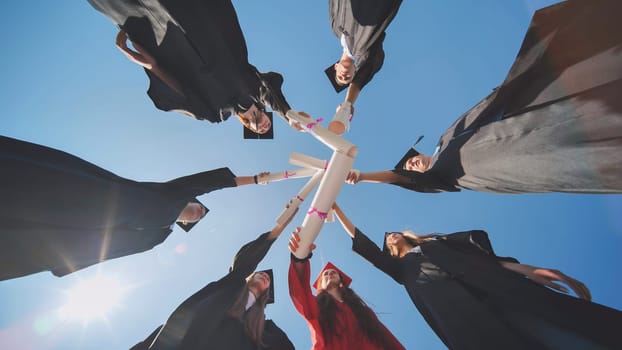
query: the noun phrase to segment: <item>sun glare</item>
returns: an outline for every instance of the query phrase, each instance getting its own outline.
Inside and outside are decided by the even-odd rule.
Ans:
[[[67,319],[80,320],[84,322],[96,319],[104,319],[107,314],[118,305],[125,292],[125,289],[117,278],[99,275],[91,279],[81,281],[70,289],[66,291],[67,297],[67,302],[58,310],[59,316],[63,319]]]

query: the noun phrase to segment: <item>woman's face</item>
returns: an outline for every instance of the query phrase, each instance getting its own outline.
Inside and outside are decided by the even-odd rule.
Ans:
[[[406,243],[406,241],[403,236],[402,233],[398,232],[392,232],[385,237],[387,246],[394,246],[399,248],[401,246]]]
[[[271,126],[271,122],[269,118],[264,111],[259,109],[253,104],[243,115],[249,122],[248,128],[253,131],[259,134],[264,134],[270,130]]]
[[[271,281],[270,278],[269,274],[265,272],[256,272],[251,278],[249,282],[249,284],[255,287],[259,292],[260,293],[262,293],[267,290],[270,286]]]
[[[403,166],[404,170],[418,172],[423,173],[430,168],[431,158],[420,153],[419,155],[409,158]]]
[[[353,78],[355,71],[355,64],[341,60],[334,65],[335,70],[336,74],[335,79],[340,85],[345,85],[350,84]]]
[[[330,285],[333,285],[338,286],[341,281],[340,275],[339,274],[336,270],[332,269],[327,269],[322,272],[321,284],[321,288],[323,289],[327,289]]]
[[[180,214],[177,220],[187,223],[192,223],[197,222],[205,216],[206,212],[204,207],[198,203],[192,202],[187,204]]]

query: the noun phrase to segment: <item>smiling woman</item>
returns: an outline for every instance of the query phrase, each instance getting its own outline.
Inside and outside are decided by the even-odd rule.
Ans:
[[[120,302],[127,290],[120,282],[118,278],[110,276],[98,275],[93,278],[81,281],[66,291],[67,301],[63,306],[58,309],[58,316],[64,320],[77,320],[85,323],[95,319],[104,319],[110,311],[119,306]]]

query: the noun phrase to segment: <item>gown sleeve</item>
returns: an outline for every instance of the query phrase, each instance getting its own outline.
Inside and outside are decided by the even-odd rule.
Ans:
[[[355,228],[355,234],[353,240],[352,250],[360,255],[371,263],[376,267],[390,276],[398,283],[403,284],[401,269],[401,266],[398,259],[393,258],[383,253],[379,247],[357,228]]]
[[[371,47],[368,55],[363,62],[361,62],[356,72],[352,82],[357,84],[361,89],[370,82],[375,74],[380,70],[383,65],[385,55],[383,48],[383,42],[385,34],[383,33],[381,37],[377,40],[376,40],[375,44]]]
[[[236,187],[235,176],[228,167],[224,167],[222,168],[216,169],[178,178],[170,181],[166,184],[177,187],[182,188],[188,192],[205,194],[215,190],[231,187]]]
[[[310,264],[308,260],[300,261],[296,261],[292,258],[289,269],[288,276],[289,293],[296,310],[309,322],[312,320],[317,320],[319,316],[319,313],[315,297],[312,293],[310,285]]]
[[[473,230],[458,232],[442,236],[445,240],[454,244],[459,244],[475,248],[481,253],[501,261],[519,263],[519,261],[512,257],[500,257],[496,255],[486,232],[482,230]]]

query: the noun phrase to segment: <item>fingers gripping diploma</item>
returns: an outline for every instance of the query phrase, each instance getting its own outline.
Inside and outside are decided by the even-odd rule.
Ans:
[[[301,227],[297,227],[295,231],[293,232],[288,245],[289,250],[293,253],[296,253],[300,245],[300,238],[299,233],[301,229]],[[309,247],[309,251],[313,251],[316,247],[316,246],[313,242]]]

